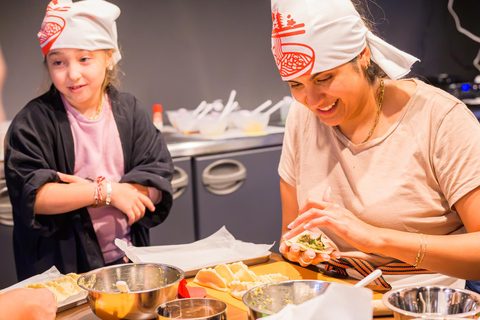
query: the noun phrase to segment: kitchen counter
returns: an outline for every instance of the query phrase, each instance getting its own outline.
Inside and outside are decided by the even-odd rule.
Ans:
[[[214,298],[227,302],[227,319],[232,320],[248,320],[247,308],[242,302],[233,298],[229,297],[229,294],[223,293],[207,287],[207,297]],[[58,313],[56,319],[83,320],[98,320],[99,318],[95,316],[88,305],[89,304],[83,304],[74,308]],[[324,275],[315,271],[312,271],[311,268],[303,268],[295,264],[291,264],[293,269],[301,271],[302,278],[307,279],[315,279],[327,281],[346,282],[353,284],[357,282],[356,280],[338,280]],[[280,255],[273,253],[271,256],[269,261],[255,266],[251,266],[250,269],[255,272],[261,268],[277,266],[281,263],[287,264]],[[381,312],[374,312],[374,320],[389,320],[394,319],[390,311],[384,307]],[[381,293],[377,292],[372,288],[374,291],[374,299],[381,299]],[[190,286],[198,286],[191,281],[193,281],[193,277],[186,279]],[[220,296],[228,296],[224,300]],[[278,272],[278,270],[271,271],[268,273]]]
[[[258,136],[216,140],[212,139],[205,139],[198,135],[182,135],[178,133],[163,132],[164,137],[172,157],[174,158],[186,156],[193,156],[214,154],[267,147],[283,145],[283,133],[278,133]]]

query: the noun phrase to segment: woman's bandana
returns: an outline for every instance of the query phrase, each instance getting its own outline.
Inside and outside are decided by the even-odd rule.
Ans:
[[[120,9],[115,5],[102,0],[88,0],[78,1],[73,3],[72,0],[52,0],[49,4],[38,36],[44,57],[51,50],[59,48],[68,48],[83,49],[91,51],[103,49],[114,49],[113,58],[115,64],[122,58],[118,50],[117,37],[116,20],[120,14]]]
[[[398,79],[409,73],[412,65],[419,59],[396,48],[373,34],[367,28],[350,0],[272,0],[272,17],[273,21],[272,40],[272,49],[275,60],[283,80],[288,81],[303,75],[314,74],[332,69],[350,61],[358,55],[368,45],[371,51],[371,59],[378,64],[391,79]]]

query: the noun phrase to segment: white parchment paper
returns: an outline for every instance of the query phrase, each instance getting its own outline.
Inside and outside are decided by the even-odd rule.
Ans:
[[[126,242],[116,238],[115,243],[120,249],[124,251],[129,259],[136,263],[143,263],[147,262],[169,264],[178,267],[186,272],[189,271],[217,265],[221,263],[229,263],[268,255],[272,252],[269,251],[274,244],[257,244],[245,242],[235,239],[224,226],[216,232],[207,238],[188,244],[158,246],[142,247],[128,246]]]

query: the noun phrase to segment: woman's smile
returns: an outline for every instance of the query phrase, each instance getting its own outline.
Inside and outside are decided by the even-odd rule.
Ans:
[[[316,108],[317,112],[321,113],[322,114],[330,114],[334,112],[337,106],[338,99],[331,104],[325,107],[321,108]],[[330,111],[332,112],[329,112]]]

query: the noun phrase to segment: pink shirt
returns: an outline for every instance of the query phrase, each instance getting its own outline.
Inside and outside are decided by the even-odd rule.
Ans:
[[[105,98],[98,118],[94,120],[89,120],[79,113],[75,108],[70,105],[62,95],[62,100],[65,106],[72,131],[75,148],[75,162],[74,175],[86,178],[88,177],[94,179],[98,176],[104,176],[108,181],[119,182],[124,173],[124,160],[122,147],[119,134],[108,97]],[[96,208],[87,207],[106,263],[112,262],[124,256],[124,252],[119,249],[114,243],[115,237],[131,243],[130,230],[126,215],[113,206],[101,206]],[[92,187],[92,204],[94,196]]]

